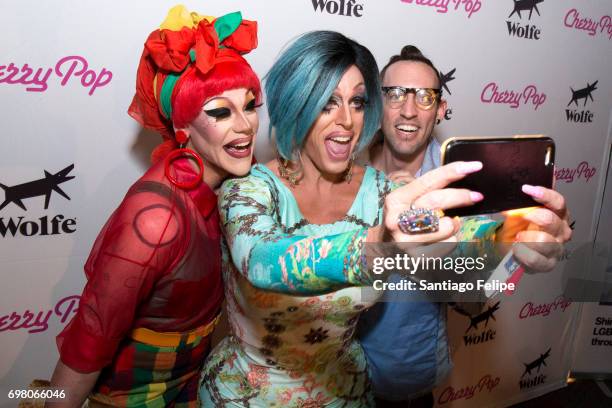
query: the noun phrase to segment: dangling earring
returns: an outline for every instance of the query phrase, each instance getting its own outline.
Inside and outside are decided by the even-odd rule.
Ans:
[[[288,181],[293,188],[297,185],[298,171],[293,171],[289,170],[288,165],[290,161],[279,156],[277,158],[279,175]]]
[[[179,148],[172,151],[168,154],[165,160],[165,175],[172,184],[182,189],[189,190],[194,188],[203,181],[204,167],[202,158],[193,150],[185,147],[186,143],[189,138],[186,132],[182,130],[177,130],[175,133],[175,139],[179,144]],[[176,177],[172,175],[170,169],[172,162],[181,158],[194,159],[198,167],[198,172],[195,178],[191,181],[178,181]]]
[[[344,178],[347,183],[350,183],[352,179],[353,167],[354,162],[355,158],[355,154],[353,153],[351,156],[348,167],[347,167]]]

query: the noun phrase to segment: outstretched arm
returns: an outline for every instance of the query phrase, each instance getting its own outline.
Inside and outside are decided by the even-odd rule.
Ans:
[[[363,246],[370,228],[362,227],[346,232],[325,236],[313,236],[297,235],[284,231],[280,221],[278,203],[274,200],[269,185],[263,180],[252,176],[247,178],[228,181],[223,185],[219,200],[219,204],[222,226],[236,267],[253,285],[262,289],[299,294],[318,294],[333,291],[342,287],[366,285],[372,283],[362,256]]]

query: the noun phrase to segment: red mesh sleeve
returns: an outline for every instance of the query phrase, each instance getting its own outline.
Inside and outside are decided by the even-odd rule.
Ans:
[[[91,372],[99,370],[111,362],[120,342],[131,330],[141,302],[149,297],[158,279],[170,270],[184,247],[184,226],[182,210],[170,196],[151,191],[137,191],[133,188],[124,201],[111,217],[98,236],[85,267],[88,281],[82,295],[78,312],[71,322],[57,338],[61,360],[70,367],[80,372]]]

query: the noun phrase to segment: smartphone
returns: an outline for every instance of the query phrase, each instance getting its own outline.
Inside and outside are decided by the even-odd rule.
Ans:
[[[480,161],[484,164],[481,170],[449,185],[448,188],[464,188],[482,193],[485,197],[482,201],[466,207],[445,210],[445,214],[451,216],[465,216],[492,213],[540,205],[521,190],[522,184],[527,184],[553,188],[555,145],[551,138],[541,135],[517,135],[509,137],[456,137],[446,140],[441,147],[442,163],[446,164],[457,161]]]

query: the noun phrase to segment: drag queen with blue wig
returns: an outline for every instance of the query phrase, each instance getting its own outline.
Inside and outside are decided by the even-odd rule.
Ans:
[[[457,225],[448,217],[441,217],[439,230],[414,236],[403,233],[397,220],[400,213],[435,189],[463,176],[459,163],[431,172],[422,183],[413,183],[391,192],[393,186],[379,170],[354,164],[354,156],[368,144],[379,125],[382,105],[377,65],[372,55],[365,47],[336,32],[318,31],[303,35],[284,51],[268,74],[265,88],[270,119],[270,133],[276,143],[278,158],[265,164],[256,164],[247,177],[225,181],[218,196],[221,225],[227,242],[223,261],[226,300],[231,333],[211,352],[200,377],[200,404],[205,407],[373,407],[364,352],[354,338],[354,331],[360,314],[375,302],[376,297],[362,298],[362,287],[370,285],[374,279],[364,263],[364,243],[382,241],[383,237],[399,241],[414,240],[425,242],[447,239],[456,233]],[[452,206],[471,205],[469,192],[455,193],[446,202]]]

